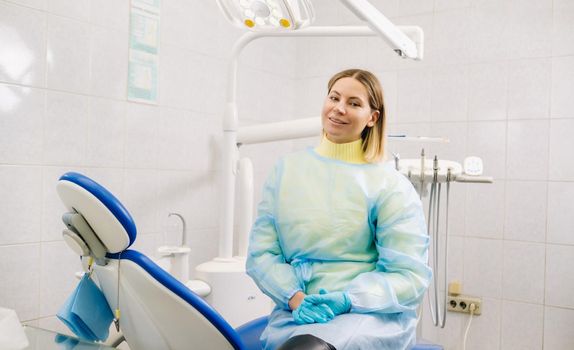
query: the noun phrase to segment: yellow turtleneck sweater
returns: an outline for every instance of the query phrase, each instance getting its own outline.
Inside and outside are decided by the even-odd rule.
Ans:
[[[339,160],[350,163],[359,164],[366,164],[367,162],[364,157],[364,154],[362,148],[362,139],[347,143],[338,144],[331,141],[324,135],[318,147],[315,148],[315,151],[320,155],[325,157]]]

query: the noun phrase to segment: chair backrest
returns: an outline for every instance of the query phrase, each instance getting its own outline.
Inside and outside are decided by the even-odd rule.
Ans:
[[[58,193],[70,213],[77,213],[83,218],[89,227],[85,228],[76,227],[67,220],[69,234],[79,236],[82,244],[87,245],[91,255],[94,240],[83,238],[95,235],[107,253],[105,257],[97,257],[94,269],[97,280],[112,310],[119,306],[120,314],[120,327],[131,349],[244,349],[241,339],[235,330],[210,306],[206,302],[144,255],[134,250],[126,250],[136,239],[136,228],[132,218],[120,202],[107,190],[92,180],[78,173],[67,173],[60,178],[57,188]]]

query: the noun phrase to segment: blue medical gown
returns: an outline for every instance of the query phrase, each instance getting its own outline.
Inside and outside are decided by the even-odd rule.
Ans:
[[[365,349],[402,349],[414,344],[416,324],[416,309],[431,280],[431,271],[427,264],[428,238],[421,202],[411,183],[389,163],[373,164],[353,164],[321,156],[311,149],[287,155],[277,163],[265,184],[257,218],[251,231],[247,262],[247,272],[263,292],[274,300],[277,306],[270,316],[270,321],[261,338],[264,349],[275,349],[289,338],[299,334],[313,334],[334,345],[338,350]],[[352,304],[351,313],[340,315],[326,324],[296,325],[288,306],[289,299],[298,291],[314,295],[322,288],[332,291],[348,291]]]

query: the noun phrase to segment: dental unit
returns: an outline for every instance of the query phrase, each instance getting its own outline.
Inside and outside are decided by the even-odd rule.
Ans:
[[[444,328],[446,324],[447,297],[448,233],[450,188],[452,182],[471,183],[493,183],[492,177],[482,175],[482,160],[477,157],[468,157],[463,161],[464,166],[455,161],[441,160],[435,155],[431,162],[425,158],[425,152],[423,147],[420,159],[400,159],[399,154],[394,154],[395,168],[410,180],[417,190],[421,198],[428,196],[427,230],[431,239],[430,256],[430,264],[433,270],[433,276],[432,285],[427,293],[430,311],[434,326]],[[446,187],[445,220],[441,226],[441,200],[443,182]],[[440,295],[439,286],[441,274],[443,281],[443,296]],[[444,226],[444,242],[439,238],[442,226]],[[442,271],[440,267],[441,263],[439,259],[442,254]],[[447,139],[441,142],[448,142]]]

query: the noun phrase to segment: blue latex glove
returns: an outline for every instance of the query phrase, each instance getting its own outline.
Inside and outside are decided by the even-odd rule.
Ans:
[[[324,289],[320,289],[320,294],[315,294],[306,296],[304,300],[306,302],[312,303],[316,305],[320,305],[323,304],[328,306],[332,311],[336,315],[346,313],[350,311],[352,305],[349,297],[346,292],[336,292],[330,293]]]
[[[314,305],[316,304],[303,301],[298,308],[293,311],[293,316],[295,323],[300,324],[321,323],[325,323],[333,319],[335,315],[331,309],[325,304]]]

